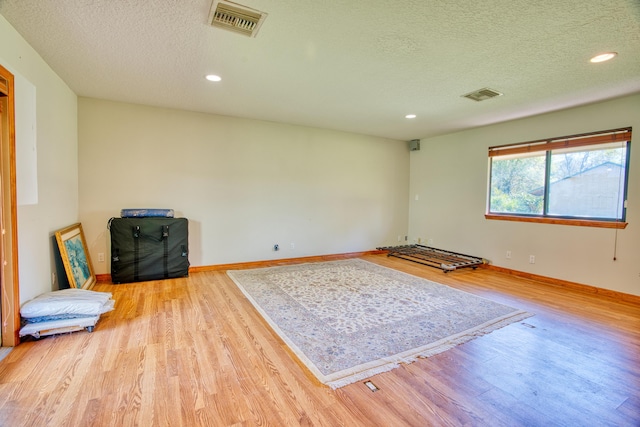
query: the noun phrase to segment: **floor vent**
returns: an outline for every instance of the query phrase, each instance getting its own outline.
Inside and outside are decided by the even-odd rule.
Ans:
[[[268,14],[242,5],[226,1],[218,0],[214,0],[211,9],[209,16],[209,22],[212,26],[235,32],[251,37],[255,37],[257,33]]]
[[[373,392],[377,391],[380,389],[370,381],[366,381],[364,384]]]
[[[461,96],[475,101],[481,101],[495,97],[504,95],[499,92],[489,88],[484,88],[469,93]]]

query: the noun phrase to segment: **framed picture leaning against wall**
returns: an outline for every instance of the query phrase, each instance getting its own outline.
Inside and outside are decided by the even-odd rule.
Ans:
[[[63,229],[56,231],[55,236],[67,277],[71,288],[89,289],[96,283],[96,277],[93,270],[81,223],[77,223]]]

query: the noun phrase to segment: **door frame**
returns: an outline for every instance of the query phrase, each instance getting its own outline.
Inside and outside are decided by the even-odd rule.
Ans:
[[[19,342],[20,312],[18,260],[17,217],[16,164],[15,135],[15,108],[14,75],[0,64],[0,133],[0,205],[0,299],[2,319],[1,326],[1,346],[6,347],[16,346]]]

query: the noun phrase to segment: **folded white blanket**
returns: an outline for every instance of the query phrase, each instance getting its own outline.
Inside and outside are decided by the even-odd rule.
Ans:
[[[22,317],[26,319],[47,316],[72,315],[98,316],[103,313],[110,311],[114,309],[114,301],[110,299],[113,295],[109,292],[102,292],[80,289],[71,288],[62,290],[49,292],[38,296],[24,304],[21,308],[20,312]]]

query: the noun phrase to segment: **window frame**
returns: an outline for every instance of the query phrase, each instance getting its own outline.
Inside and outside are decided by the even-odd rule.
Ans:
[[[567,225],[623,229],[627,226],[626,218],[632,127],[621,128],[526,142],[497,146],[493,146],[488,149],[489,169],[485,218],[489,220],[499,220]],[[566,215],[548,215],[550,176],[550,163],[553,150],[568,148],[584,147],[613,142],[625,143],[626,147],[625,172],[624,181],[622,214],[620,219],[584,218]],[[545,156],[545,176],[542,214],[502,213],[491,212],[492,158],[514,154],[537,153],[537,152]]]

